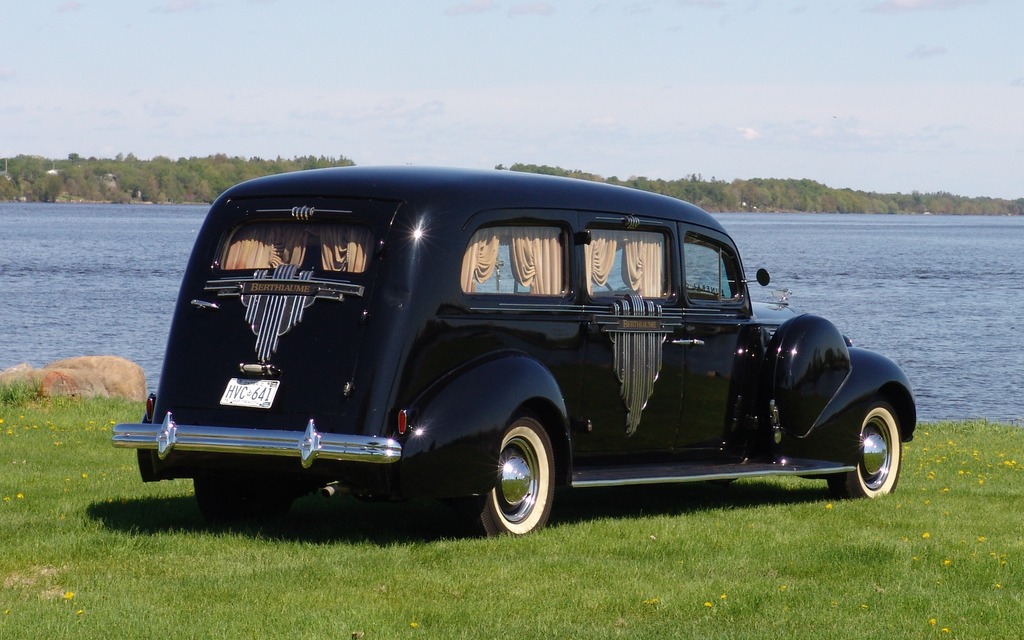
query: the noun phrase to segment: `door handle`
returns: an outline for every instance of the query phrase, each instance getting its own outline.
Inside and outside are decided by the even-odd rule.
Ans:
[[[671,341],[671,344],[675,345],[686,346],[704,346],[705,342],[700,339],[676,339]]]

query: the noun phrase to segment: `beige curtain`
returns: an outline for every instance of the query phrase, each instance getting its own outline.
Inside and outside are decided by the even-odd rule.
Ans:
[[[349,227],[331,226],[322,228],[320,232],[321,264],[323,270],[328,271],[358,273],[365,271],[368,258],[372,250],[371,244],[373,237],[372,232],[368,229],[360,227]]]
[[[624,252],[622,268],[622,278],[634,292],[645,297],[664,297],[667,293],[665,288],[663,238],[660,234],[645,232],[625,232],[623,236],[624,240]]]
[[[222,265],[224,269],[232,270],[254,268],[268,268],[272,254],[273,244],[264,239],[246,233],[246,237],[238,237],[244,234],[240,233],[232,239]]]
[[[225,255],[223,262],[223,269],[248,269],[273,268],[283,264],[301,265],[305,252],[305,230],[291,225],[270,224],[266,225],[252,225],[241,228],[234,234]]]
[[[473,293],[476,289],[476,284],[485,282],[493,274],[497,260],[499,245],[497,230],[492,228],[477,231],[472,237],[463,258],[461,277],[462,292]]]
[[[592,230],[591,235],[591,242],[585,245],[585,259],[589,276],[587,281],[588,293],[593,294],[595,285],[601,287],[606,286],[613,266],[618,245],[615,232]]]
[[[511,237],[511,258],[513,273],[520,284],[530,287],[531,295],[557,295],[564,291],[563,264],[561,242],[561,235],[558,229],[546,227],[510,227],[507,232]]]

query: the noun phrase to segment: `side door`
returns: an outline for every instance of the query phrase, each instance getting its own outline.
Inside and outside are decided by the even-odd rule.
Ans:
[[[580,296],[584,313],[583,330],[585,342],[581,403],[574,415],[576,426],[575,453],[580,456],[615,457],[639,452],[670,451],[674,445],[679,418],[683,369],[683,347],[675,343],[682,324],[679,289],[679,258],[675,223],[627,216],[580,212],[577,254]]]
[[[717,232],[679,225],[682,239],[684,319],[680,344],[684,345],[680,426],[676,439],[677,448],[695,458],[714,458],[722,454],[735,433],[742,428],[745,399],[740,391],[745,384],[743,377],[747,357],[746,340],[751,324],[751,308],[738,254],[732,242]]]

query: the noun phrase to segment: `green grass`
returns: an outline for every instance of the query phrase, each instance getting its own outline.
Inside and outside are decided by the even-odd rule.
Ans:
[[[978,422],[925,424],[907,448],[898,493],[876,501],[831,501],[822,482],[797,479],[559,492],[550,527],[526,538],[463,538],[448,508],[435,503],[366,504],[350,499],[303,498],[286,520],[231,528],[212,527],[200,519],[188,481],[142,484],[132,454],[109,445],[111,424],[136,419],[142,408],[122,401],[22,400],[0,403],[0,638],[221,637],[355,638],[779,638],[1002,638],[1022,636],[1024,429]]]

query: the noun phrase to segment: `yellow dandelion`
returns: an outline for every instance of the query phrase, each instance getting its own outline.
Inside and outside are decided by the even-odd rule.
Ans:
[[[721,594],[719,598],[722,600],[726,600],[727,598],[727,594],[723,593],[724,594]]]
[[[24,495],[22,492],[18,492],[15,497],[16,497],[16,499],[20,500],[24,499],[25,496]]]
[[[81,476],[83,479],[87,479],[88,478],[88,474],[86,473],[82,473]]]
[[[922,538],[925,539],[930,539],[930,537],[931,537],[929,532],[925,532],[922,534]]]
[[[833,504],[831,503],[829,503],[825,505],[825,509],[829,510],[833,509]]]
[[[936,626],[937,622],[938,621],[934,618],[930,618],[928,621],[928,624],[932,626]]]
[[[712,608],[714,605],[712,602],[708,601],[707,600],[704,604],[704,607],[708,608]]]
[[[413,621],[408,625],[412,628],[415,629],[419,628],[420,624],[418,622],[414,621]]]
[[[75,595],[73,591],[68,591],[63,594],[64,599],[69,601],[73,599]]]
[[[979,543],[983,543],[987,540],[986,536],[980,536],[976,539]]]
[[[952,563],[950,559],[944,559],[942,564],[946,567],[951,566]]]

